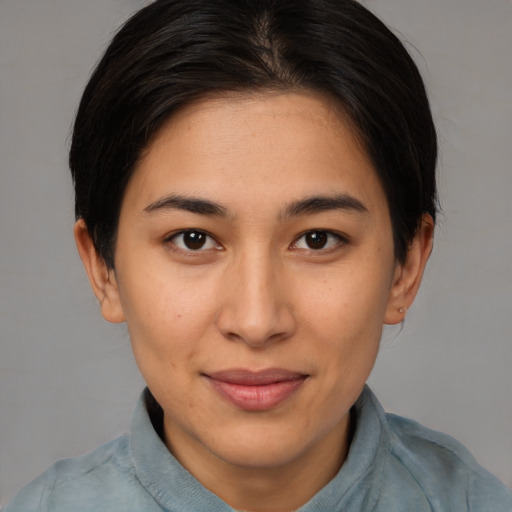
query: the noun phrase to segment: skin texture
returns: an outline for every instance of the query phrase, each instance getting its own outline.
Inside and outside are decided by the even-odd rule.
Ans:
[[[212,98],[182,109],[163,127],[147,149],[127,187],[120,215],[114,269],[108,269],[97,255],[83,220],[74,227],[77,246],[106,320],[127,323],[137,364],[151,391],[164,410],[164,429],[168,448],[198,480],[237,509],[258,511],[288,511],[303,505],[334,476],[346,457],[350,440],[350,410],[367,380],[377,355],[383,323],[401,322],[417,291],[432,244],[432,221],[425,216],[403,266],[395,262],[392,231],[386,199],[378,178],[348,122],[326,98],[311,94],[285,93]],[[216,372],[239,369],[256,372],[271,368],[295,372],[301,376],[296,389],[275,405],[263,401],[262,409],[240,407],[218,391],[211,378]],[[204,244],[189,242],[202,233]]]

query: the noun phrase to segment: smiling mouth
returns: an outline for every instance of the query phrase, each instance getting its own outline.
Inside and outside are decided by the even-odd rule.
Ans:
[[[283,369],[272,368],[261,371],[254,372],[243,369],[234,369],[207,374],[203,374],[208,380],[215,391],[223,398],[238,408],[249,411],[265,411],[275,408],[296,393],[309,376],[304,374]]]

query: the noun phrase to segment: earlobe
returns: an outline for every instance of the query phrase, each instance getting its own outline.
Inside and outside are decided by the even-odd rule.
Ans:
[[[122,310],[117,282],[114,269],[108,267],[104,260],[97,252],[90,234],[83,219],[79,219],[75,224],[74,229],[75,240],[79,254],[87,274],[94,293],[100,304],[101,308],[102,314],[107,321],[114,323],[119,323],[124,321],[124,315]]]
[[[433,242],[434,223],[432,217],[428,214],[424,214],[422,218],[421,224],[407,252],[406,261],[396,267],[387,307],[385,318],[385,324],[398,324],[404,320],[407,310],[411,305],[419,289],[425,268],[432,250]]]

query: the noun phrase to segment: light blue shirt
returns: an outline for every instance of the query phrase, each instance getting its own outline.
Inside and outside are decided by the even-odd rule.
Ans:
[[[301,508],[302,512],[512,512],[512,492],[479,465],[464,447],[449,436],[425,428],[413,421],[385,413],[373,393],[366,387],[355,405],[356,428],[347,459],[334,479]],[[154,430],[141,396],[132,417],[131,434],[123,436],[83,456],[60,461],[23,489],[6,508],[6,512],[233,512],[232,508],[204,487],[173,457]]]

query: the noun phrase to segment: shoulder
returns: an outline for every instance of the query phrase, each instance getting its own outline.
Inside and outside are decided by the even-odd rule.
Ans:
[[[93,451],[84,455],[59,461],[32,482],[25,486],[6,507],[5,512],[54,512],[62,510],[68,510],[67,504],[85,502],[97,495],[99,490],[107,487],[112,489],[119,488],[115,481],[127,481],[134,472],[129,454],[129,445],[128,436],[124,435],[98,448]],[[90,510],[85,507],[81,510]]]
[[[425,494],[433,510],[446,510],[446,504],[450,504],[449,510],[465,510],[473,512],[512,512],[512,492],[496,478],[483,468],[463,445],[450,436],[427,428],[412,420],[391,414],[385,414],[386,420],[390,435],[389,450],[391,467],[405,472]]]

